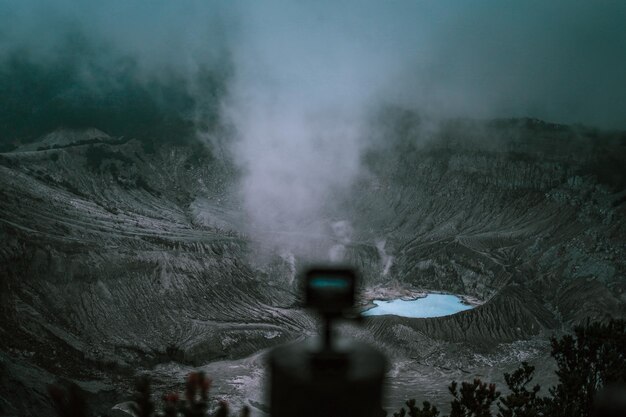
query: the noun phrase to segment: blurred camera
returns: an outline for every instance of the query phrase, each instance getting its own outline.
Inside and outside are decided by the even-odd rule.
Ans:
[[[268,355],[270,380],[269,399],[271,417],[301,417],[344,416],[379,417],[382,413],[383,384],[386,367],[386,359],[378,350],[361,341],[347,337],[333,334],[333,323],[337,320],[353,319],[358,274],[353,269],[331,266],[308,269],[302,276],[305,306],[322,316],[320,337],[307,339],[276,347]]]

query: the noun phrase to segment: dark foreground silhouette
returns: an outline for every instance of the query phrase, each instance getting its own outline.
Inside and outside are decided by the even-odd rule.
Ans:
[[[452,397],[449,417],[534,417],[543,416],[566,417],[626,417],[626,321],[611,319],[605,322],[588,323],[574,327],[573,334],[551,339],[551,355],[556,360],[558,384],[545,390],[533,383],[534,367],[524,362],[512,374],[505,374],[506,395],[499,391],[495,385],[476,379],[470,382],[452,382],[448,388]],[[159,412],[152,399],[149,379],[138,379],[133,400],[133,411],[139,417],[174,416],[196,417],[212,415],[222,417],[232,416],[226,402],[217,402],[213,412],[209,413],[211,404],[208,393],[212,381],[202,373],[190,373],[184,394],[172,393],[163,395]],[[49,392],[59,417],[86,417],[90,415],[85,399],[77,386],[71,385],[65,388],[51,385]],[[413,399],[406,402],[406,406],[393,413],[393,417],[437,417],[441,415],[439,409],[428,401],[423,401],[421,406]],[[250,410],[246,406],[236,415],[244,417],[250,415]],[[380,416],[388,415],[382,409]]]

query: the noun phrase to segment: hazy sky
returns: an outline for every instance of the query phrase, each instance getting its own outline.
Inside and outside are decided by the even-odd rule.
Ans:
[[[0,60],[16,48],[37,60],[53,62],[67,46],[68,33],[101,49],[99,67],[115,72],[116,56],[131,56],[138,61],[143,76],[163,76],[166,70],[189,75],[199,66],[223,59],[225,50],[239,57],[238,72],[267,89],[296,88],[309,99],[332,101],[343,104],[371,98],[399,101],[436,114],[484,117],[499,116],[532,116],[564,123],[579,123],[626,129],[626,1],[602,1],[553,0],[547,1],[422,1],[418,0],[340,1],[144,1],[0,0]]]

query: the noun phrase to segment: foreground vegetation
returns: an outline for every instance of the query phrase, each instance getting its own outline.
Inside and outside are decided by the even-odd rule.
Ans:
[[[557,365],[558,385],[547,390],[547,395],[543,396],[541,386],[532,383],[535,368],[524,362],[514,373],[504,375],[507,387],[507,395],[503,395],[494,384],[490,384],[477,379],[459,384],[454,380],[448,388],[452,396],[450,417],[534,417],[543,416],[566,417],[607,416],[625,416],[624,402],[626,398],[626,330],[625,320],[610,320],[605,323],[589,323],[574,328],[574,334],[551,339],[551,354]],[[440,410],[425,400],[420,408],[413,399],[406,402],[405,408],[393,414],[394,417],[440,417]]]
[[[564,417],[625,416],[626,412],[624,405],[626,398],[626,327],[626,321],[612,319],[606,322],[587,323],[574,328],[573,334],[551,339],[552,355],[557,365],[558,384],[548,389],[545,395],[539,385],[533,383],[534,367],[525,362],[513,373],[504,375],[507,387],[506,396],[497,389],[496,385],[476,379],[470,382],[452,382],[448,389],[452,397],[449,417],[538,417],[543,416]],[[198,372],[189,375],[184,394],[170,393],[163,396],[161,410],[157,410],[152,398],[149,379],[144,378],[138,379],[133,400],[133,411],[137,417],[199,417],[209,415],[210,403],[208,394],[212,381],[202,373]],[[85,417],[89,415],[86,402],[76,384],[65,388],[51,385],[49,392],[58,415],[62,417]],[[393,413],[393,417],[439,417],[441,413],[438,407],[425,400],[420,407],[415,399],[411,399],[397,412]],[[227,403],[220,400],[211,415],[218,417],[227,417],[231,415]],[[250,416],[250,410],[245,406],[238,415],[244,417]]]

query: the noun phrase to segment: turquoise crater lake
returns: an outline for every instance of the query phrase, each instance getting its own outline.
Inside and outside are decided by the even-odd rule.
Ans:
[[[392,315],[415,318],[423,318],[447,316],[455,313],[473,308],[471,305],[463,303],[462,299],[454,295],[442,294],[428,294],[426,297],[409,300],[405,300],[399,299],[387,301],[379,300],[373,300],[375,306],[360,313],[364,316]]]

